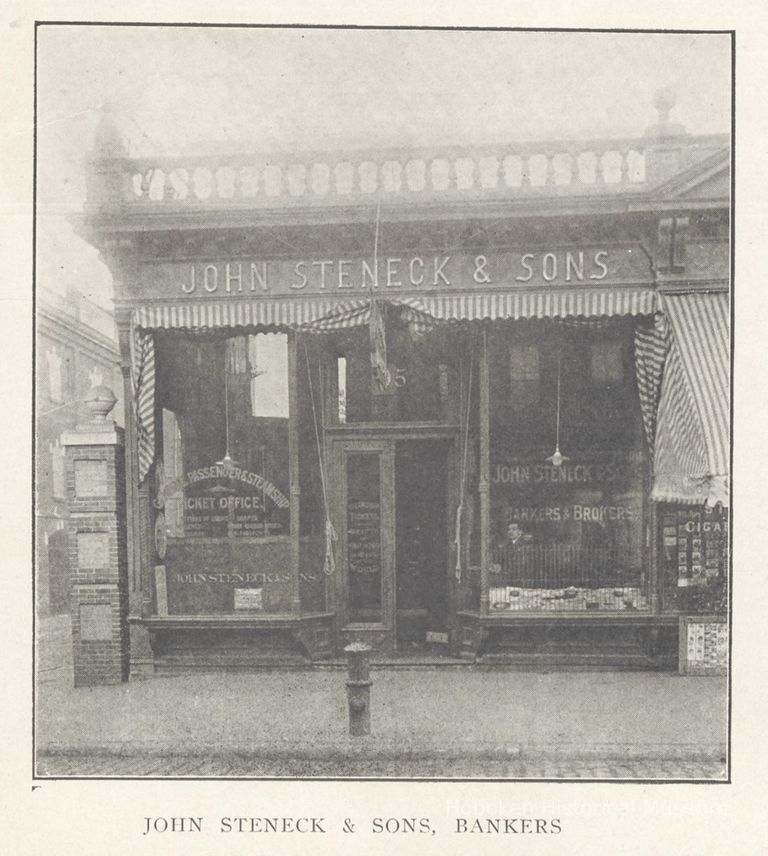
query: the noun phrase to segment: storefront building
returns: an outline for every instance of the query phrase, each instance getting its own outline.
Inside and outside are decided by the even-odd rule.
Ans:
[[[725,608],[728,576],[730,153],[728,136],[693,137],[666,120],[669,105],[661,98],[659,123],[637,139],[554,142],[460,150],[358,152],[213,159],[131,160],[106,116],[89,159],[89,196],[81,230],[101,252],[114,276],[126,409],[127,616],[132,671],[314,661],[337,657],[349,641],[367,641],[379,658],[459,657],[470,661],[674,667],[679,615]]]

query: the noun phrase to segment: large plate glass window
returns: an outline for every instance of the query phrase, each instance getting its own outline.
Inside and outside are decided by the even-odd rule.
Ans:
[[[491,530],[490,603],[493,610],[643,611],[649,608],[648,579],[644,564],[644,479],[641,422],[632,362],[632,320],[530,321],[495,325],[489,339],[491,429]],[[554,453],[559,448],[562,462]]]
[[[260,333],[223,338],[169,334],[156,336],[161,432],[153,493],[156,513],[164,515],[166,533],[164,567],[169,613],[198,613],[281,611],[289,608],[291,593],[289,464],[288,443],[288,378],[287,337],[283,334]]]

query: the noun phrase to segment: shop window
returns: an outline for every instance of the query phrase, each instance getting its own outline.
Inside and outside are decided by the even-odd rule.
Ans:
[[[692,614],[726,615],[728,606],[728,555],[729,521],[728,511],[719,505],[713,506],[684,506],[664,505],[659,508],[659,538],[660,566],[663,584],[663,610]]]
[[[216,340],[174,340],[160,347],[158,357],[159,390],[164,405],[163,422],[164,464],[168,480],[170,466],[176,480],[182,477],[184,493],[184,529],[186,536],[252,538],[288,534],[288,399],[287,344],[285,334],[260,334]]]
[[[288,368],[286,335],[261,334],[226,338],[161,335],[156,336],[158,396],[162,409],[162,454],[155,468],[155,536],[162,527],[167,543],[155,548],[154,563],[162,562],[168,607],[170,614],[289,610],[294,583],[290,556],[290,506],[288,438]]]
[[[639,439],[640,417],[636,390],[627,383],[622,361],[632,335],[630,326],[607,329],[548,322],[499,325],[489,337],[491,433],[491,568],[490,601],[493,609],[540,611],[555,610],[635,611],[649,609],[647,580],[643,568],[643,457]],[[538,397],[524,405],[526,387],[538,388]],[[564,461],[552,461],[557,444]],[[503,355],[510,354],[509,370]]]

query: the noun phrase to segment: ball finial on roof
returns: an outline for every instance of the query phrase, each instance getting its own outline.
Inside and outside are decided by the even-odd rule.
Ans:
[[[658,112],[658,120],[659,124],[666,124],[669,120],[669,113],[676,104],[677,98],[675,91],[670,87],[665,87],[657,90],[654,95],[653,103]]]
[[[657,123],[646,129],[645,135],[649,137],[669,137],[687,134],[686,128],[680,124],[669,122],[670,113],[676,103],[677,97],[675,90],[670,87],[664,87],[656,90],[653,99],[653,104],[657,111],[658,115]]]

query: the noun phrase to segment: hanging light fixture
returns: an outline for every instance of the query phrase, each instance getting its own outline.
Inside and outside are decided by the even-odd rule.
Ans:
[[[224,389],[225,429],[225,454],[222,460],[217,461],[217,465],[222,465],[227,467],[231,467],[236,463],[230,454],[229,441],[229,402],[228,389],[229,355],[225,353]]]
[[[561,395],[561,373],[562,351],[561,349],[558,354],[557,387],[556,422],[556,443],[554,453],[545,460],[556,467],[559,467],[566,461],[570,459],[566,456],[562,455],[559,445],[560,423]]]

